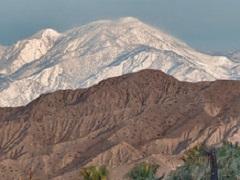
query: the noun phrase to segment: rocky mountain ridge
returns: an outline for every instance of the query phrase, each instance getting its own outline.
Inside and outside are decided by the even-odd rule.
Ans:
[[[138,163],[144,161],[152,162],[160,165],[159,175],[167,173],[182,163],[181,158],[182,154],[188,149],[203,143],[209,146],[218,144],[224,141],[239,142],[240,130],[240,116],[239,112],[240,100],[240,81],[220,81],[192,83],[179,81],[174,78],[156,70],[146,70],[105,80],[94,86],[86,89],[58,91],[53,93],[42,95],[36,100],[24,107],[12,108],[0,108],[0,146],[1,150],[0,159],[0,175],[6,180],[17,178],[25,178],[31,173],[34,179],[74,180],[79,177],[81,167],[92,165],[106,165],[111,172],[110,176],[112,180],[124,179],[123,177],[130,169]]]

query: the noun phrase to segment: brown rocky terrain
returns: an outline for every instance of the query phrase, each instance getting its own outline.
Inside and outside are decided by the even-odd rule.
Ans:
[[[240,141],[240,81],[222,81],[194,83],[181,82],[159,71],[145,70],[140,72],[109,79],[101,82],[97,85],[87,89],[59,91],[54,93],[43,95],[25,107],[11,108],[0,108],[0,178],[5,180],[28,179],[32,175],[34,180],[44,180],[48,179],[57,180],[75,180],[80,179],[79,171],[82,167],[92,165],[107,165],[110,170],[111,180],[124,179],[124,175],[128,172],[131,167],[142,161],[154,162],[160,165],[159,175],[168,172],[181,163],[181,154],[187,149],[201,143],[212,145],[218,144],[225,140],[233,142]]]

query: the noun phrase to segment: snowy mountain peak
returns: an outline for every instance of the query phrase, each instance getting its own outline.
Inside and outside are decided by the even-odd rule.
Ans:
[[[79,47],[80,43],[83,48],[87,46],[84,45],[88,45],[92,44],[91,48],[98,48],[102,47],[111,45],[112,46],[125,46],[125,48],[128,44],[130,48],[133,45],[137,46],[138,45],[146,45],[155,48],[159,48],[167,50],[177,49],[178,47],[187,48],[186,44],[180,41],[157,29],[145,24],[139,20],[135,18],[129,17],[121,18],[115,21],[107,20],[97,21],[81,27],[75,28],[67,32],[66,38],[63,40],[68,41],[68,48],[70,47],[69,51],[71,51],[75,48]]]
[[[31,38],[35,38],[39,39],[44,38],[48,38],[55,39],[59,37],[60,35],[61,37],[61,34],[53,29],[47,28],[49,29],[45,29],[38,32],[31,37]]]
[[[72,29],[62,34],[51,29],[47,29],[39,32],[30,38],[19,42],[5,50],[4,54],[0,60],[0,101],[0,106],[15,106],[24,105],[36,98],[41,94],[54,91],[61,89],[68,89],[83,88],[91,86],[106,78],[117,76],[145,69],[158,69],[175,77],[180,80],[196,82],[197,81],[221,79],[240,79],[240,63],[235,62],[225,57],[212,56],[198,52],[179,40],[153,27],[146,24],[135,18],[128,17],[119,19],[114,21],[110,20],[97,21],[83,26]]]
[[[40,31],[27,39],[19,41],[15,44],[5,49],[4,53],[3,53],[1,58],[2,60],[0,68],[0,73],[2,74],[9,75],[15,72],[20,68],[27,64],[32,62],[40,58],[48,52],[48,50],[52,48],[56,41],[61,35],[61,34],[54,30],[50,29],[46,29],[41,31]]]
[[[134,17],[122,17],[124,18],[120,18],[119,21],[123,23],[132,23],[133,22],[142,23],[140,20]]]

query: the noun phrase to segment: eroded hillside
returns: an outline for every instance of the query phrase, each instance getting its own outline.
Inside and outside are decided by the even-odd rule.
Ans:
[[[181,154],[187,149],[201,143],[209,145],[217,144],[225,140],[233,142],[239,141],[240,131],[239,111],[240,105],[240,81],[222,81],[193,83],[181,82],[159,71],[145,70],[140,72],[109,79],[101,82],[97,85],[87,89],[60,91],[42,96],[25,107],[13,108],[0,108],[0,175],[5,179],[27,178],[31,173],[34,179],[74,180],[79,178],[79,171],[82,166],[106,164],[111,171],[111,179],[122,179],[123,175],[135,164],[142,161],[150,161],[160,165],[159,174],[166,173],[181,163]]]

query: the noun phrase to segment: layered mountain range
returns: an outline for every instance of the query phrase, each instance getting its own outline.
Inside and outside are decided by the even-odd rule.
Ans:
[[[36,98],[41,94],[58,90],[84,88],[89,87],[104,79],[129,73],[138,71],[144,69],[158,69],[179,79],[192,82],[221,79],[239,79],[240,76],[239,61],[230,59],[224,56],[212,56],[198,52],[179,40],[151,26],[147,25],[135,18],[128,17],[119,19],[114,21],[107,20],[94,22],[68,31],[63,33],[59,33],[51,29],[42,30],[36,34],[9,47],[0,48],[0,106],[18,106],[25,105]]]
[[[110,169],[110,180],[122,180],[130,168],[143,161],[159,164],[158,176],[166,174],[182,163],[181,157],[186,150],[200,144],[204,144],[208,146],[218,145],[224,141],[235,143],[240,141],[240,81],[231,81],[221,80],[209,82],[200,82],[196,83],[182,82],[158,70],[144,70],[139,72],[105,80],[89,88],[74,90],[63,90],[41,96],[26,106],[13,108],[0,108],[0,175],[4,180],[23,179],[30,176],[34,179],[75,180],[80,178],[80,169],[85,166],[96,165],[105,165]]]

